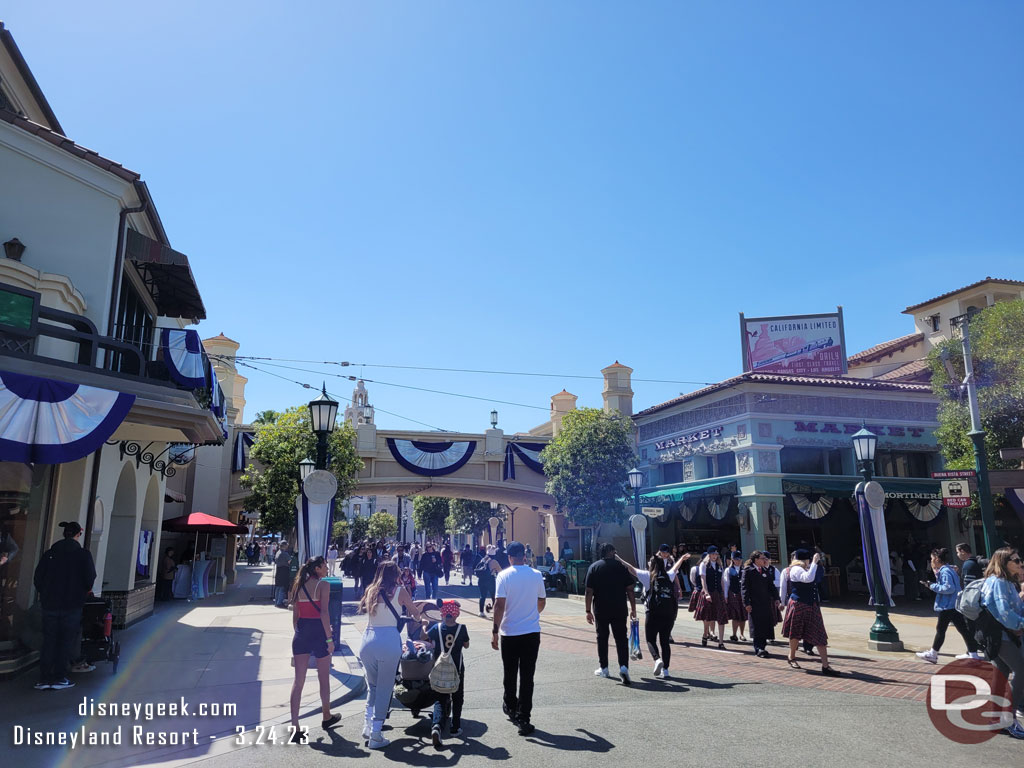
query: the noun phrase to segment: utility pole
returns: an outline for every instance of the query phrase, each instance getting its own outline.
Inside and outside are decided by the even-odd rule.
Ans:
[[[963,383],[967,390],[971,424],[969,435],[973,445],[984,539],[986,554],[990,557],[995,550],[1000,547],[997,539],[993,504],[988,477],[987,455],[984,442],[985,433],[981,424],[980,414],[970,341],[969,323],[972,312],[953,319],[954,326],[960,329],[966,376]]]

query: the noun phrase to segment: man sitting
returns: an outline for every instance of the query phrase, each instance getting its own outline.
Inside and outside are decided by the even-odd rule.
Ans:
[[[546,589],[548,591],[567,591],[567,573],[564,567],[563,561],[559,560],[554,563],[548,571],[544,574]]]

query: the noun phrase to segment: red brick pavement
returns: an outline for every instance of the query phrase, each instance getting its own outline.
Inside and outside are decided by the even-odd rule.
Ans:
[[[721,678],[858,694],[924,701],[928,692],[929,678],[937,667],[921,662],[830,654],[830,665],[843,673],[838,679],[819,675],[820,665],[817,659],[798,653],[801,670],[790,669],[785,660],[787,648],[780,646],[770,647],[772,659],[759,659],[752,654],[750,643],[739,646],[727,642],[727,647],[743,649],[724,651],[687,642],[673,644],[671,671],[676,678],[695,674],[701,677]],[[593,654],[596,641],[593,630],[576,628],[553,622],[545,622],[542,634],[542,648],[573,654]]]

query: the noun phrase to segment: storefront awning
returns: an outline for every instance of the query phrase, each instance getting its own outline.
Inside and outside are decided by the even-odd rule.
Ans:
[[[126,258],[134,264],[139,271],[161,315],[174,318],[206,319],[206,312],[186,255],[172,249],[129,228],[126,241]]]
[[[226,533],[249,533],[247,526],[235,524],[228,520],[199,512],[194,512],[185,516],[168,519],[163,522],[162,529],[169,532],[192,532],[217,534]]]
[[[811,477],[806,479],[783,479],[782,488],[784,493],[803,494],[814,494],[839,498],[848,498],[853,496],[856,485],[861,480],[852,478],[833,478]],[[877,478],[877,482],[881,483],[887,499],[930,499],[941,498],[940,481],[917,478]]]
[[[669,502],[736,494],[737,488],[735,480],[710,480],[702,483],[676,484],[668,486],[656,487],[647,492],[640,495],[641,501],[656,502]]]
[[[0,460],[23,463],[56,464],[76,461],[96,451],[111,437],[127,416],[136,399],[135,395],[8,371],[0,371]]]

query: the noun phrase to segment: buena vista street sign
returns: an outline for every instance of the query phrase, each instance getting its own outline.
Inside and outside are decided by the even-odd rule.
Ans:
[[[682,446],[703,440],[720,437],[724,428],[720,426],[716,426],[684,435],[677,438],[656,442],[655,446],[655,450],[660,451]]]

